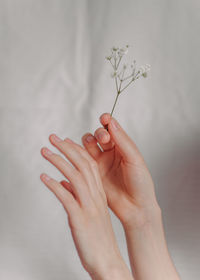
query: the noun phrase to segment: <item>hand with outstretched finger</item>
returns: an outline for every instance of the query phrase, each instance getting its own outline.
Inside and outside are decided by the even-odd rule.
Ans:
[[[40,177],[42,181],[56,196],[62,204],[68,215],[68,221],[76,247],[78,253],[83,266],[93,279],[124,279],[131,280],[132,276],[123,260],[116,242],[107,205],[107,201],[97,163],[84,148],[67,138],[64,141],[54,134],[49,137],[51,143],[71,162],[68,162],[61,156],[44,147],[41,150],[41,155],[52,164],[64,175],[66,179],[59,182],[44,173]]]

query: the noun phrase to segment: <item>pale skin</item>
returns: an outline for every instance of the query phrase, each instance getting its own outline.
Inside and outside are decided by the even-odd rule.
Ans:
[[[44,173],[41,174],[40,178],[45,184],[56,196],[62,204],[68,215],[68,221],[76,248],[82,264],[93,280],[121,279],[125,279],[129,280],[133,279],[131,273],[121,257],[116,241],[112,227],[107,205],[107,201],[97,163],[84,148],[68,139],[63,140],[52,134],[49,138],[50,142],[72,163],[67,162],[63,157],[51,151],[44,146],[41,150],[41,154],[63,174],[67,180],[59,182]]]
[[[83,147],[75,143],[71,143],[66,139],[56,143],[50,135],[50,142],[59,149],[74,165],[73,169],[64,159],[55,154],[47,156],[44,155],[45,149],[41,150],[43,156],[62,172],[69,182],[65,181],[58,182],[53,179],[46,181],[45,176],[41,174],[41,179],[58,198],[63,205],[68,215],[69,223],[77,250],[83,265],[93,279],[120,279],[153,280],[176,280],[180,279],[171,259],[166,244],[162,222],[162,214],[155,195],[153,180],[143,158],[136,145],[119,124],[110,114],[106,113],[100,117],[100,121],[103,126],[97,129],[94,134],[86,133],[82,138]],[[124,228],[132,272],[132,277],[119,252],[108,213],[107,205],[120,220]],[[103,239],[99,247],[99,238]],[[108,131],[103,127],[108,126]],[[101,150],[97,144],[101,145]]]

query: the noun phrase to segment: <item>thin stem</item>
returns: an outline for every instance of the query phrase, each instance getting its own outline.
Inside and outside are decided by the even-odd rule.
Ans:
[[[122,58],[122,56],[120,56],[117,66],[117,69],[119,65]]]
[[[113,106],[111,113],[111,117],[112,115],[117,102],[119,95],[119,94],[118,92]]]
[[[115,77],[115,81],[117,93],[119,92],[118,88],[117,77]]]
[[[122,84],[125,71],[125,69],[123,69],[122,76],[121,80],[120,78],[120,83],[118,92],[120,93],[121,88]]]
[[[112,62],[110,61],[112,60],[109,60],[113,68],[114,70],[114,66]]]
[[[124,81],[134,76],[132,75],[134,74],[132,74],[128,76],[124,78],[123,77],[123,81]]]
[[[115,62],[114,67],[115,65],[115,70],[117,70],[116,63],[117,58],[116,57],[116,51],[115,53],[114,60]]]
[[[120,93],[126,89],[135,79],[132,79],[119,93]]]

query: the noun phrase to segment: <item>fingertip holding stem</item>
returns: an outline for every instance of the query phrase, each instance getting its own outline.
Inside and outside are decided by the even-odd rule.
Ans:
[[[108,112],[104,113],[99,117],[100,122],[102,119],[109,119],[107,118],[111,117],[110,113],[106,113]]]

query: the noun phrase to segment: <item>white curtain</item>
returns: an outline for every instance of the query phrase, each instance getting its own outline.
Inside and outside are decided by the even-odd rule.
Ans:
[[[200,94],[199,63],[200,35],[200,2],[196,0],[131,0],[76,0],[0,0],[0,119],[1,137],[0,154],[1,158],[0,179],[0,280],[40,280],[91,279],[82,267],[73,242],[64,209],[54,195],[44,186],[39,177],[42,172],[46,172],[59,181],[64,177],[40,155],[41,146],[47,146],[58,152],[48,141],[48,136],[53,132],[62,137],[69,137],[80,144],[82,134],[89,131],[93,133],[99,126],[99,117],[102,113],[111,111],[115,96],[114,82],[110,77],[111,69],[104,57],[109,54],[111,46],[123,46],[130,43],[129,60],[136,59],[138,65],[149,63],[152,68],[147,79],[140,79],[120,96],[114,115],[138,146],[144,157],[154,180],[158,199],[163,212],[164,223],[169,250],[182,279],[199,279],[200,238],[200,171],[199,116]],[[111,214],[114,228],[121,252],[128,265],[128,258],[123,230],[118,220]]]

